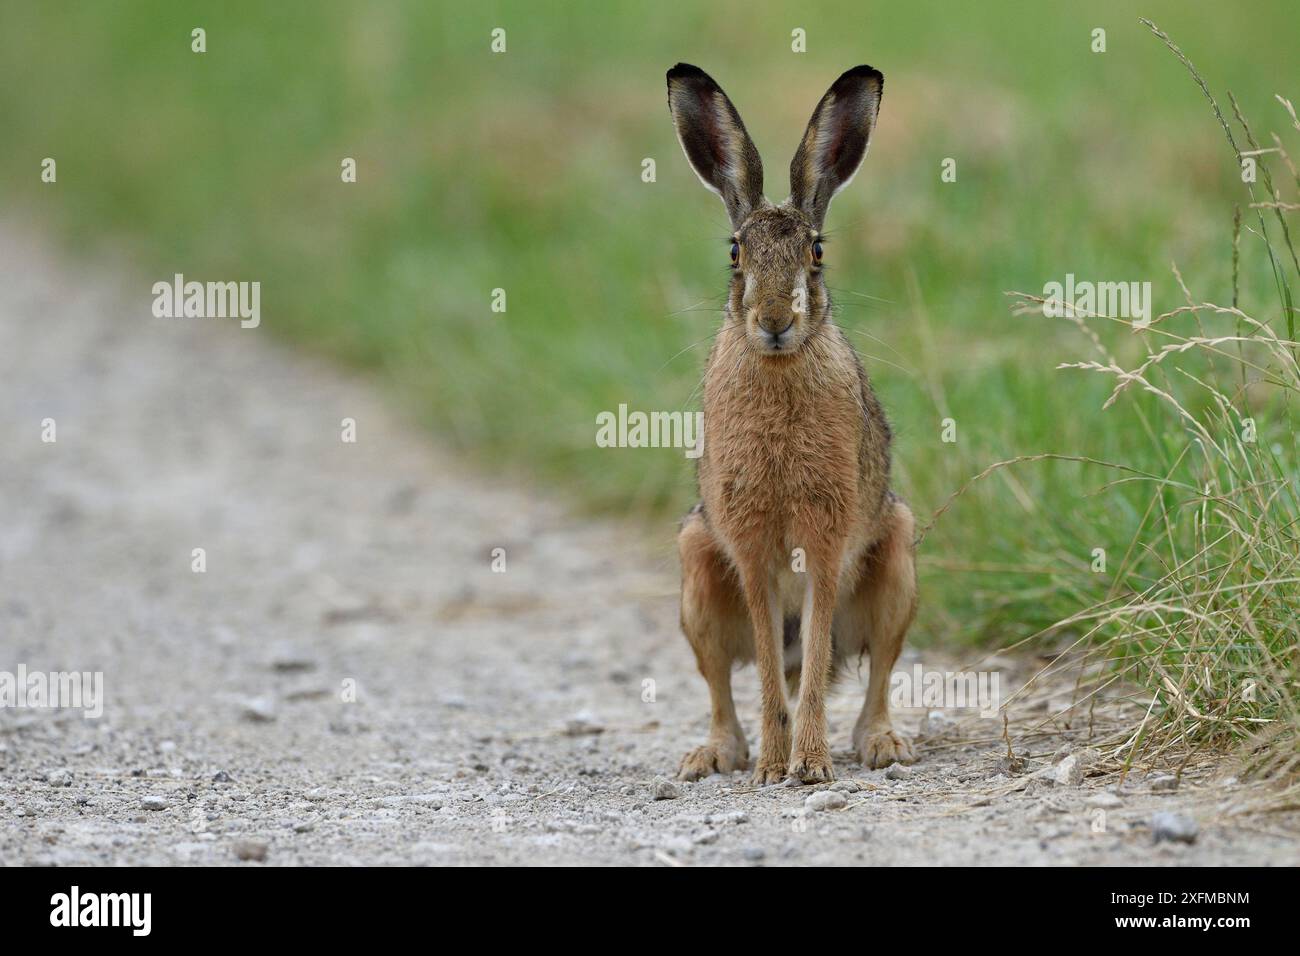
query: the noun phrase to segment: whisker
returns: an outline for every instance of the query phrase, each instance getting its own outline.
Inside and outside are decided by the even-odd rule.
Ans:
[[[918,378],[917,372],[883,358],[872,354],[860,351],[859,353],[862,357],[891,367],[912,378]]]
[[[713,340],[722,331],[718,328],[714,333],[688,345],[676,353],[661,365],[656,371],[660,372],[669,365],[672,361],[689,351],[706,342]]]
[[[827,288],[834,292],[857,296],[862,298],[893,305],[898,305],[896,301],[883,298],[847,289],[827,286]]]
[[[899,358],[903,358],[901,353],[884,340],[865,331],[847,326],[837,326],[843,330],[851,332],[868,338],[887,348],[892,353]]]
[[[724,292],[701,299],[689,306],[673,312],[667,313],[664,317],[670,317],[696,311],[714,311],[718,307],[710,305],[706,306],[707,303],[712,303],[723,298],[729,294],[725,290]]]

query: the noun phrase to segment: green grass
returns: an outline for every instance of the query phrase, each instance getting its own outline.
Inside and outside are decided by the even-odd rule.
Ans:
[[[0,35],[0,190],[8,204],[83,252],[125,251],[139,264],[142,317],[150,282],[172,274],[263,282],[261,331],[368,371],[411,414],[483,465],[558,485],[587,507],[646,518],[670,559],[673,516],[693,500],[693,471],[679,451],[596,448],[595,415],[624,403],[643,410],[692,408],[725,277],[725,216],[686,167],[668,121],[662,74],[679,59],[705,66],[732,96],[765,158],[769,197],[783,199],[789,158],[816,99],[843,69],[865,60],[887,75],[881,122],[864,171],[831,209],[829,259],[839,307],[896,427],[897,483],[924,523],[970,477],[1000,459],[1049,453],[1116,463],[1162,477],[1187,449],[1188,429],[1157,396],[1130,389],[1123,408],[1100,410],[1114,382],[1058,367],[1088,344],[1070,322],[1013,314],[1004,290],[1036,291],[1069,272],[1093,280],[1152,280],[1158,313],[1184,303],[1170,263],[1196,284],[1197,299],[1232,302],[1267,322],[1279,316],[1278,289],[1262,240],[1243,232],[1238,292],[1232,287],[1232,209],[1250,202],[1201,92],[1136,17],[1145,13],[1176,37],[1204,72],[1272,130],[1288,125],[1273,96],[1290,73],[1300,14],[1292,0],[1259,0],[1242,11],[1208,3],[1062,5],[832,2],[809,8],[769,3],[593,4],[580,13],[541,3],[276,3],[10,5]],[[1160,554],[1130,543],[1153,533],[1150,489],[1131,482],[1100,490],[1115,477],[1105,466],[1048,458],[996,471],[955,500],[924,540],[920,641],[1005,643],[1038,632],[1094,603],[1160,579]],[[1096,331],[1126,369],[1141,362],[1151,340],[1102,322]],[[1255,412],[1271,436],[1290,428],[1273,395]],[[1282,440],[1278,474],[1295,475],[1294,445]],[[58,159],[58,185],[39,183],[42,157]],[[342,157],[358,159],[360,182],[340,183]],[[489,52],[492,28],[507,29],[508,53]],[[192,27],[207,29],[208,53],[190,52]],[[789,52],[792,28],[807,30],[808,53]],[[1111,573],[1091,571],[1093,549],[1107,549]],[[1107,29],[1107,53],[1090,52],[1092,28]],[[1212,397],[1179,392],[1200,413],[1214,408]],[[957,183],[938,177],[945,156],[958,160]],[[493,288],[507,291],[507,313],[489,310]],[[644,157],[657,160],[657,182],[640,181]],[[957,421],[957,443],[939,440],[946,417]]]

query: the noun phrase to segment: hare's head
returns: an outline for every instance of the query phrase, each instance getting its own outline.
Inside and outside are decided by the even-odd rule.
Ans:
[[[697,67],[680,63],[667,73],[669,105],[680,143],[692,167],[705,186],[722,198],[731,222],[730,258],[732,273],[728,310],[743,323],[752,348],[772,357],[793,354],[829,316],[829,301],[822,273],[822,226],[831,198],[852,180],[864,157],[876,122],[883,86],[883,75],[869,66],[858,66],[841,75],[818,103],[790,167],[791,197],[776,207],[764,197],[762,161],[735,107],[716,82]]]

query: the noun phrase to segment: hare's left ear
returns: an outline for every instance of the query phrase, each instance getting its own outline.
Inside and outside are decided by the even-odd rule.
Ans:
[[[832,197],[851,181],[864,159],[876,122],[883,89],[883,74],[869,66],[861,65],[847,71],[837,79],[816,107],[790,168],[791,204],[805,213],[817,230],[821,228]]]

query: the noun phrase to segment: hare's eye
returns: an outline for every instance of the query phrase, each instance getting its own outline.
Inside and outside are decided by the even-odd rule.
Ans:
[[[733,266],[738,264],[740,249],[738,242],[733,241],[730,247],[730,261]]]
[[[813,259],[815,263],[820,263],[822,260],[823,252],[822,243],[819,241],[814,241],[812,248]]]

